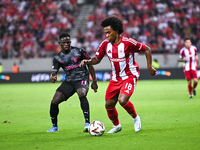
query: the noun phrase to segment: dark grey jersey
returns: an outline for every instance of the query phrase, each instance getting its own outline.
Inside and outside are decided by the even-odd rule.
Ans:
[[[83,48],[71,47],[71,52],[67,54],[64,54],[62,51],[58,53],[58,54],[54,56],[53,62],[52,71],[59,71],[60,67],[63,69],[66,74],[65,79],[68,82],[73,82],[82,80],[87,79],[89,79],[89,72],[87,68],[85,67],[79,67],[79,65],[83,59],[90,59],[90,58],[86,52]]]

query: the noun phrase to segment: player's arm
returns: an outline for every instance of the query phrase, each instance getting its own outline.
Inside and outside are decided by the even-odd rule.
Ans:
[[[95,91],[93,92],[97,92],[97,90],[98,88],[96,75],[94,67],[91,65],[87,65],[90,73],[92,77],[93,83],[92,81],[91,88]]]
[[[152,66],[152,59],[151,50],[149,46],[145,45],[145,51],[144,49],[145,53],[145,54],[147,62],[147,67],[149,71],[149,72],[153,77],[156,73],[156,68],[155,70]]]
[[[196,68],[198,68],[198,55],[196,55],[195,58],[196,64]]]
[[[50,80],[52,83],[56,83],[55,82],[57,79],[57,71],[52,71],[51,75],[50,76]]]
[[[82,67],[86,66],[87,65],[95,65],[101,62],[101,59],[96,56],[88,60],[86,59],[82,60],[79,66]]]
[[[57,74],[60,67],[59,63],[54,57],[53,61],[52,72],[50,76],[50,80],[52,83],[56,83],[55,82],[57,79]]]
[[[182,58],[181,58],[177,61],[182,62],[187,62],[188,60],[188,58],[186,57]]]
[[[186,54],[185,53],[183,49],[181,49],[180,52],[179,58],[178,62],[187,62],[188,61],[188,57],[184,55]]]

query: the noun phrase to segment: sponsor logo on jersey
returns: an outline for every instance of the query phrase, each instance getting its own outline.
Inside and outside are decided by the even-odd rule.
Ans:
[[[113,62],[122,62],[126,60],[126,58],[111,58],[109,59]]]
[[[68,70],[73,69],[79,67],[79,64],[75,65],[68,66],[65,68]]]

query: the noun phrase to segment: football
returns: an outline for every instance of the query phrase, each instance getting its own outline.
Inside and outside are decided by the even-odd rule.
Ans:
[[[95,136],[102,136],[104,134],[105,128],[104,124],[100,121],[95,121],[91,122],[89,126],[88,131],[90,134],[90,135]]]

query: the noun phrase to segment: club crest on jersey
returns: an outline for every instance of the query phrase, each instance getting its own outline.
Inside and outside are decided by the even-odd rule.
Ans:
[[[119,53],[123,53],[123,50],[119,50]]]
[[[74,57],[74,61],[76,64],[77,61],[77,57]]]

